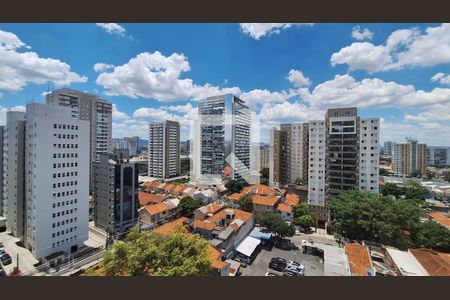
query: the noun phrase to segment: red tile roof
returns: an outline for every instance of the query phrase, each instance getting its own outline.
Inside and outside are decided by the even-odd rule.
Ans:
[[[251,192],[252,193],[262,195],[269,195],[274,196],[276,195],[276,191],[273,189],[265,185],[260,184],[254,185],[246,187],[241,191],[247,194]]]
[[[416,258],[429,274],[431,276],[450,276],[450,254],[436,252],[429,249],[419,248],[421,249],[410,249],[410,251]]]
[[[166,199],[166,196],[165,195],[157,194],[153,194],[145,192],[139,192],[138,196],[140,205],[143,206],[147,205],[150,203],[156,204],[161,203]]]
[[[144,183],[145,188],[146,187],[155,188],[159,186],[160,184],[160,182],[154,181],[148,181]]]
[[[205,221],[199,220],[195,220],[193,223],[193,227],[197,229],[197,228],[209,231],[211,231],[216,228],[217,225],[213,223]]]
[[[234,220],[239,219],[243,221],[244,223],[248,221],[253,215],[252,213],[247,212],[237,209],[233,209],[227,208],[229,209],[225,209],[221,210],[217,213],[210,217],[206,220],[212,223],[214,223],[226,218],[227,211],[229,211],[233,212],[234,216]]]
[[[187,232],[187,228],[186,230],[183,226],[183,223],[188,219],[185,217],[181,217],[171,222],[164,224],[153,231],[162,235],[166,235],[171,233],[174,232],[175,229],[179,228],[183,228],[183,230]]]
[[[280,203],[277,208],[277,210],[288,213],[292,213],[293,209],[292,206],[289,205],[284,203]]]
[[[239,193],[235,193],[228,196],[228,199],[235,201],[238,201],[246,194],[243,192]]]
[[[162,212],[170,210],[170,208],[164,203],[160,203],[158,204],[146,205],[145,208],[147,212],[151,215],[156,215],[162,213]]]
[[[294,194],[291,193],[286,195],[285,199],[286,204],[293,206],[295,206],[299,204],[300,202],[300,197],[298,195]]]
[[[274,206],[279,202],[280,198],[279,196],[275,197],[265,196],[258,195],[254,195],[252,199],[252,203],[255,205]]]
[[[348,257],[351,272],[353,276],[368,276],[368,269],[372,268],[372,263],[370,258],[368,249],[364,246],[356,242],[354,243],[345,243],[345,251]]]
[[[437,212],[431,212],[427,214],[429,215],[429,216],[442,225],[450,229],[450,218],[446,217],[443,215]]]
[[[223,205],[221,205],[216,203],[212,203],[202,207],[203,208],[205,208],[207,213],[209,214],[213,214],[219,211],[223,208]]]

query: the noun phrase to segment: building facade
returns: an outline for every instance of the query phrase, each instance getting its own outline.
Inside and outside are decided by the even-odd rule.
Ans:
[[[260,149],[260,167],[261,169],[265,168],[269,168],[270,164],[269,155],[270,152],[268,147],[265,147]]]
[[[251,163],[251,113],[249,107],[245,105],[245,102],[236,96],[231,94],[228,94],[219,96],[209,97],[200,101],[198,109],[198,118],[195,128],[196,132],[193,137],[192,148],[192,157],[193,161],[192,166],[194,177],[197,181],[212,182],[220,182],[227,179],[236,179],[234,180],[246,179],[250,175]]]
[[[115,232],[123,232],[129,228],[137,224],[138,218],[138,195],[139,191],[138,170],[138,163],[125,162],[115,155],[111,154],[100,154],[99,161],[95,163],[95,181],[93,193],[94,205],[94,225],[106,231]]]
[[[393,156],[393,153],[394,147],[396,143],[391,141],[386,141],[385,143],[384,141],[383,152],[384,155]]]
[[[4,205],[4,200],[3,191],[4,193],[3,186],[3,171],[4,165],[3,160],[4,154],[3,156],[4,140],[4,126],[0,126],[0,217],[3,216],[4,216],[4,209],[3,211]]]
[[[125,144],[127,148],[130,152],[130,156],[134,156],[138,154],[139,153],[139,149],[140,139],[138,136],[133,136],[135,137],[124,137],[123,139]]]
[[[90,151],[89,163],[90,173],[90,189],[92,189],[93,183],[93,165],[96,160],[97,161],[99,153],[113,153],[112,134],[112,103],[100,98],[96,95],[90,94],[75,90],[66,88],[62,88],[54,91],[46,95],[46,103],[52,105],[67,107],[71,109],[71,118],[82,120],[90,121],[90,141],[89,145]]]
[[[427,146],[426,148],[427,160],[427,165],[430,166],[437,166],[441,167],[446,166],[450,166],[450,147],[431,146]]]
[[[7,126],[5,138],[5,161],[7,165],[7,170],[4,177],[8,205],[7,218],[7,227],[16,237],[20,238],[23,243],[38,260],[53,253],[61,251],[67,252],[74,251],[83,246],[88,237],[89,213],[88,209],[89,193],[89,165],[85,163],[89,160],[89,122],[78,120],[72,118],[70,109],[35,103],[26,105],[26,113],[14,112],[7,112]]]
[[[149,124],[148,157],[148,176],[159,178],[170,178],[180,175],[180,126],[178,122],[168,120],[168,121],[157,123],[153,123]]]
[[[325,208],[327,200],[342,191],[356,189],[378,194],[379,190],[379,140],[380,122],[378,118],[360,118],[357,114],[357,108],[344,108],[340,109],[328,109],[324,121],[310,121],[309,126],[309,170],[308,203],[313,214],[317,216],[320,223],[326,221],[326,212]]]
[[[418,174],[425,174],[426,170],[427,162],[427,148],[426,144],[419,144],[416,139],[408,138],[405,143],[399,143],[394,146],[393,165],[394,176],[410,176]]]

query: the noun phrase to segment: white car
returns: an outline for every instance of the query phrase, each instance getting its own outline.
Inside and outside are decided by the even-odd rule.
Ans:
[[[289,261],[288,265],[286,269],[300,274],[303,276],[304,274],[305,269],[304,265],[301,264],[294,261]]]

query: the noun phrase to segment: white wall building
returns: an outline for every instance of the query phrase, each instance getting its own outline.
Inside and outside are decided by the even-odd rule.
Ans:
[[[166,120],[168,121],[157,123],[153,123],[149,124],[148,156],[148,176],[159,178],[169,178],[178,176],[180,173],[180,126],[178,122]]]
[[[308,205],[324,206],[325,204],[325,128],[325,122],[322,120],[309,121],[309,162],[308,171],[309,175],[308,182]]]

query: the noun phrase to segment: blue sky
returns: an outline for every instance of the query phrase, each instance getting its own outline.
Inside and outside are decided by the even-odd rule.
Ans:
[[[401,141],[407,136],[413,136],[426,143],[434,145],[450,145],[450,24],[293,24],[289,23],[167,24],[114,23],[100,24],[0,24],[0,123],[4,123],[5,113],[8,109],[22,110],[27,101],[43,102],[49,81],[57,88],[65,86],[97,94],[115,104],[112,136],[118,137],[137,134],[146,139],[148,122],[174,118],[182,124],[182,139],[188,138],[188,115],[195,112],[198,100],[210,95],[232,92],[241,96],[261,118],[261,139],[267,143],[269,129],[281,123],[323,119],[325,110],[334,107],[357,106],[362,117],[382,117],[381,140]]]

